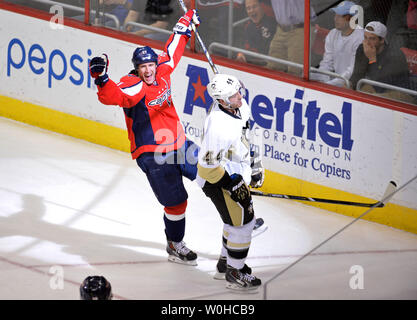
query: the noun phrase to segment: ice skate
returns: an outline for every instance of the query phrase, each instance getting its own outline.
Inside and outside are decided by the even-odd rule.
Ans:
[[[216,272],[213,278],[217,280],[225,280],[225,276],[227,268],[227,257],[223,256],[220,256],[216,266]],[[245,273],[251,274],[252,272],[251,268],[249,267],[245,264],[241,271]]]
[[[243,291],[256,290],[261,284],[261,280],[254,276],[248,273],[243,272],[240,270],[234,268],[230,266],[227,266],[226,275],[226,279],[227,283],[226,288],[233,290],[239,291]]]
[[[184,241],[178,242],[170,241],[168,240],[166,249],[168,254],[169,254],[168,259],[169,261],[177,263],[196,266],[197,264],[197,254],[192,251],[188,248],[186,246]]]

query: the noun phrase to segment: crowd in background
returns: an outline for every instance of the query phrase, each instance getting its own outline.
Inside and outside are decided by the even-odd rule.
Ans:
[[[310,79],[335,86],[346,87],[410,103],[417,104],[417,97],[394,89],[367,84],[358,89],[358,81],[363,78],[411,90],[417,91],[417,0],[357,0],[351,1],[329,0],[310,0],[310,19],[311,36],[310,65],[314,68],[310,75]],[[186,6],[190,8],[194,5],[198,11],[202,21],[198,31],[213,55],[218,55],[262,68],[284,72],[297,76],[302,76],[304,53],[304,0],[184,0]],[[101,25],[155,40],[166,41],[173,27],[183,11],[177,0],[90,0],[90,23]],[[4,1],[48,11],[53,3],[63,3],[65,16],[84,21],[84,0],[6,0]],[[196,50],[200,48],[196,43]]]

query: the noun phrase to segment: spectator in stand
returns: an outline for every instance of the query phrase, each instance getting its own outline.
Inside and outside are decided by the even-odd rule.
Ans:
[[[413,50],[417,50],[417,0],[396,0],[392,5],[390,12],[389,12],[386,25],[388,30],[390,30],[387,41],[391,44],[394,44],[399,47],[405,47]]]
[[[356,89],[359,80],[365,78],[371,80],[404,88],[409,88],[409,71],[405,56],[399,48],[391,46],[386,42],[387,30],[386,26],[378,21],[372,21],[367,24],[364,31],[364,42],[357,48],[353,73],[351,79],[352,88]],[[360,90],[393,99],[400,100],[412,103],[414,99],[408,95],[395,90],[391,90],[366,84]]]
[[[250,19],[246,24],[244,28],[244,37],[243,41],[240,45],[243,49],[268,55],[270,43],[276,31],[277,24],[274,18],[266,15],[263,7],[259,0],[246,0],[245,3],[247,14]],[[266,60],[256,58],[249,56],[245,56],[241,51],[237,55],[236,60],[245,63],[247,62],[259,65],[266,65]]]
[[[229,45],[236,45],[236,37],[235,30],[232,30],[232,34],[229,34],[229,12],[231,1],[229,0],[195,0],[195,5],[199,12],[201,19],[204,23],[199,28],[199,32],[207,47],[214,42]],[[245,0],[232,0],[233,8],[233,23],[246,17],[246,12],[243,4]],[[228,50],[212,46],[212,53],[215,55],[220,55],[229,57]],[[230,58],[234,58],[231,55]]]
[[[408,40],[406,44],[406,47],[414,50],[417,50],[417,0],[409,0],[408,8],[407,13],[407,25],[409,32],[410,30],[410,35],[408,36]]]
[[[122,26],[132,5],[133,1],[134,0],[99,0],[99,4],[104,6],[103,10],[106,14],[107,13],[115,15],[118,19],[120,24],[120,26]],[[106,22],[106,26],[109,26],[107,20]]]
[[[271,0],[271,4],[273,9],[278,26],[275,34],[270,44],[269,56],[301,64],[303,63],[304,51],[304,0]],[[290,67],[274,62],[268,62],[267,67],[273,69],[299,75],[302,73],[302,69],[294,67]],[[315,16],[314,10],[311,7],[311,17]]]
[[[177,0],[147,0],[145,9],[143,4],[145,0],[133,0],[133,4],[125,21],[125,24],[132,21],[137,22],[161,29],[167,30],[171,30],[175,25],[179,16],[183,15],[183,11]],[[152,30],[138,27],[134,27],[130,26],[125,27],[125,31],[133,33],[139,36],[161,41],[165,41],[169,38],[170,33],[157,32]],[[191,0],[183,0],[188,9],[191,8]]]
[[[409,29],[413,29],[417,30],[417,0],[409,0],[407,14],[407,25]]]
[[[325,52],[319,67],[320,70],[328,71],[336,73],[344,77],[349,80],[352,74],[355,60],[356,51],[359,45],[363,42],[364,36],[364,30],[359,26],[351,24],[352,17],[358,12],[354,9],[355,3],[348,1],[343,1],[338,6],[331,9],[335,14],[334,17],[334,22],[335,28],[330,31],[326,37],[325,42]],[[336,77],[332,78],[326,75],[318,73],[312,73],[310,79],[316,80],[340,87],[342,87],[346,84],[344,80]]]
[[[90,9],[95,10],[95,13],[90,13],[90,23],[97,24],[112,28],[116,27],[115,21],[107,16],[103,16],[102,14],[110,14],[116,16],[118,20],[119,27],[123,26],[123,24],[133,3],[133,0],[99,0],[92,4]],[[84,15],[79,15],[79,14],[71,18],[79,20],[84,20]],[[81,6],[85,3],[83,1],[78,0],[78,4]]]

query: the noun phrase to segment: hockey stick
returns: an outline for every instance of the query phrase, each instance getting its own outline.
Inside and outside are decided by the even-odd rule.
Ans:
[[[219,72],[213,62],[209,53],[200,36],[195,25],[191,22],[193,30],[207,59],[210,66],[215,75],[219,73]],[[185,5],[183,0],[179,0],[179,2],[185,14],[187,12],[187,8]]]
[[[260,191],[251,190],[251,195],[270,197],[277,198],[292,200],[306,201],[313,202],[317,202],[335,204],[355,206],[364,207],[372,207],[381,208],[385,206],[384,202],[380,201],[373,203],[368,203],[356,202],[341,200],[328,199],[302,196],[288,195],[280,194],[264,193]],[[392,193],[396,187],[396,183],[394,181],[390,181],[382,199],[386,198],[386,196]],[[385,201],[387,203],[389,199]]]
[[[258,236],[264,232],[268,229],[268,227],[264,222],[263,218],[256,218],[254,227],[253,228],[252,238],[254,238]]]

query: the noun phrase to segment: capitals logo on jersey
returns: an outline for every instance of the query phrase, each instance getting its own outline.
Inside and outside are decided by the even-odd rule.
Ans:
[[[157,97],[157,99],[152,100],[147,104],[150,106],[162,106],[165,101],[167,101],[168,105],[171,106],[171,90],[169,87],[168,89],[164,91],[161,95]]]

